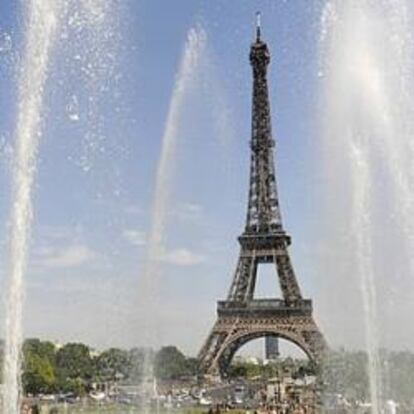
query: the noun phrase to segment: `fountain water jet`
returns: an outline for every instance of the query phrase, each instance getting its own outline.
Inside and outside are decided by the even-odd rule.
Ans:
[[[15,158],[13,167],[12,200],[10,219],[9,263],[8,267],[9,279],[6,318],[6,330],[3,373],[4,387],[2,413],[15,414],[20,413],[20,382],[22,331],[22,311],[24,295],[24,275],[26,267],[32,215],[31,193],[36,169],[36,157],[41,131],[41,118],[44,89],[48,69],[49,59],[59,21],[58,10],[59,2],[52,0],[30,0],[25,4],[27,20],[24,51],[19,81],[17,116],[15,136]]]
[[[160,262],[165,254],[165,229],[168,213],[172,183],[172,178],[174,174],[175,154],[178,135],[178,131],[184,105],[187,95],[195,83],[197,70],[206,45],[206,32],[198,26],[189,30],[171,98],[161,145],[161,150],[156,173],[155,185],[151,215],[151,221],[143,276],[140,293],[143,300],[143,312],[146,316],[144,320],[144,338],[147,345],[153,344],[156,340],[157,332],[157,289],[160,272]],[[155,378],[152,354],[149,349],[145,354],[142,384],[146,395],[151,395]],[[143,408],[148,412],[149,406],[148,400],[143,402]]]
[[[372,255],[371,230],[372,222],[370,214],[370,205],[368,196],[370,187],[372,183],[370,175],[370,170],[365,148],[361,148],[357,143],[353,142],[351,137],[350,146],[350,155],[353,166],[352,178],[354,191],[355,191],[353,203],[353,215],[354,219],[351,226],[355,235],[357,260],[358,267],[357,271],[360,276],[360,284],[362,297],[364,308],[364,320],[366,332],[366,344],[368,352],[368,368],[370,383],[370,393],[373,413],[379,413],[382,395],[381,385],[382,386],[380,359],[379,352],[379,339],[376,313],[377,309],[377,297],[375,285],[374,268],[372,261]]]
[[[9,257],[8,271],[9,277],[7,296],[5,353],[3,371],[4,385],[3,412],[9,414],[20,412],[20,385],[22,330],[22,317],[24,294],[24,282],[31,229],[32,211],[31,193],[36,174],[36,163],[38,148],[42,132],[42,116],[46,82],[51,64],[52,49],[54,49],[53,58],[58,61],[60,56],[67,62],[73,47],[85,56],[82,61],[76,61],[80,71],[88,70],[86,79],[80,79],[82,83],[93,83],[94,88],[83,88],[93,96],[97,94],[97,84],[102,85],[113,73],[115,54],[113,44],[117,37],[113,29],[118,13],[116,0],[28,0],[22,4],[26,21],[23,50],[18,75],[18,100],[15,133],[15,144],[12,180],[12,196],[10,218]],[[72,122],[77,119],[76,96],[70,114]],[[63,57],[59,55],[58,51],[54,44],[61,41]],[[91,123],[88,128],[96,131],[96,125]],[[70,36],[70,45],[65,43]]]
[[[413,62],[412,31],[409,19],[408,4],[405,0],[334,0],[326,1],[322,16],[321,38],[322,68],[320,72],[323,98],[323,144],[326,154],[326,172],[332,179],[332,189],[341,188],[341,192],[329,207],[330,222],[339,220],[337,214],[343,215],[343,228],[350,222],[347,249],[358,276],[363,308],[372,412],[379,413],[384,400],[382,371],[378,346],[383,343],[380,328],[385,301],[376,299],[380,292],[381,278],[386,278],[385,286],[396,285],[396,270],[401,265],[403,253],[397,249],[399,259],[393,263],[393,254],[383,246],[376,233],[378,228],[382,229],[381,239],[396,237],[388,229],[386,223],[390,221],[390,209],[395,209],[392,213],[398,220],[392,225],[399,228],[399,241],[409,252],[414,246],[414,229],[412,219],[414,208],[411,160],[414,154],[412,142],[413,128],[413,104],[408,92],[413,84]],[[384,263],[394,265],[393,274],[381,275],[379,270]],[[414,269],[412,262],[407,268],[398,269],[407,274]],[[388,295],[388,290],[382,294]]]

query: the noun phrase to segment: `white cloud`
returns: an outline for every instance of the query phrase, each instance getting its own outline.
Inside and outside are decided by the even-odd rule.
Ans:
[[[97,254],[90,248],[84,245],[71,245],[66,247],[62,247],[57,249],[46,249],[40,252],[39,257],[36,264],[42,267],[54,268],[77,267],[96,258]]]
[[[184,248],[178,248],[180,249],[175,249],[165,253],[162,258],[162,261],[175,265],[180,266],[190,266],[195,265],[201,263],[205,261],[205,257],[204,256]]]
[[[127,241],[133,245],[138,246],[144,246],[146,243],[146,235],[144,232],[137,230],[131,229],[127,229],[123,231],[123,236]]]
[[[181,203],[176,209],[175,214],[179,219],[183,220],[198,221],[202,219],[203,212],[203,208],[200,204],[194,203]]]
[[[59,242],[65,242],[77,236],[82,234],[83,230],[82,230],[81,226],[77,225],[68,227],[64,226],[51,226],[45,225],[40,227],[37,231],[40,239],[49,241],[54,243]]]

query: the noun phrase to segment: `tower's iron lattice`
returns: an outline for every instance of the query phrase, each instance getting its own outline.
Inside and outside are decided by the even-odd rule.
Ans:
[[[218,302],[217,319],[199,354],[200,371],[204,374],[224,376],[234,354],[244,343],[259,337],[274,336],[283,338],[298,345],[316,365],[320,363],[326,347],[326,343],[312,315],[312,300],[303,298],[289,255],[288,250],[291,240],[283,228],[277,190],[273,153],[274,142],[272,138],[270,110],[267,80],[267,69],[270,59],[267,44],[261,40],[260,26],[258,23],[256,38],[251,47],[250,60],[253,71],[253,91],[250,177],[246,223],[244,231],[238,239],[240,244],[240,252],[236,269],[226,300]],[[257,277],[258,266],[264,263],[274,263],[279,280],[282,295],[281,299],[255,299],[254,295]]]

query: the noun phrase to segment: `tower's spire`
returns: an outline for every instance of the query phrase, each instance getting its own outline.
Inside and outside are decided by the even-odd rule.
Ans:
[[[246,225],[246,233],[258,233],[283,232],[276,183],[275,170],[273,158],[273,150],[274,142],[272,138],[270,107],[267,80],[267,67],[270,62],[270,54],[266,43],[261,38],[261,31],[260,12],[256,13],[257,21],[257,34],[256,41],[251,45],[250,56],[250,61],[253,71],[252,127],[251,144],[251,163],[249,197]]]
[[[256,41],[259,42],[261,37],[261,15],[260,11],[257,11],[256,14]]]

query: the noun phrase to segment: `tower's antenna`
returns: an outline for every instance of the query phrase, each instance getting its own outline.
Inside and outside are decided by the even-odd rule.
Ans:
[[[260,41],[261,31],[261,14],[258,10],[256,13],[256,40],[259,41]]]

